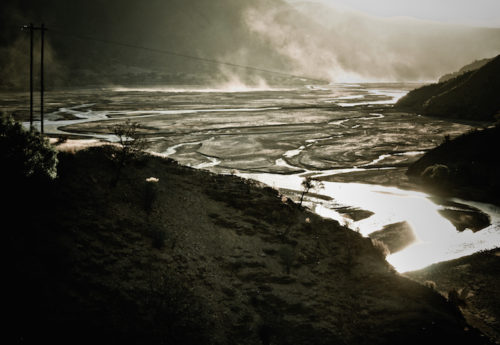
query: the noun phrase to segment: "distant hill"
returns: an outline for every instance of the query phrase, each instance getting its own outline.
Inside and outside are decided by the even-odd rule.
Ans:
[[[492,60],[492,59],[487,58],[485,59],[477,60],[461,68],[459,71],[443,75],[439,80],[440,83],[445,82],[468,72],[476,70],[482,67]]]
[[[406,81],[434,80],[444,73],[484,56],[493,56],[500,53],[500,28],[477,28],[436,23],[405,18],[379,18],[353,11],[311,3],[290,4],[281,0],[168,0],[121,1],[117,0],[43,0],[3,0],[0,5],[0,66],[0,89],[26,89],[29,76],[29,33],[20,31],[20,26],[31,22],[37,25],[44,22],[49,30],[46,36],[46,86],[58,86],[150,84],[215,84],[239,78],[242,82],[253,81],[257,84],[263,80],[270,84],[276,84],[289,79],[257,71],[213,64],[200,59],[216,60],[335,82],[358,80],[389,80]],[[175,52],[179,54],[165,54],[159,51]],[[137,49],[138,45],[151,50]],[[188,54],[198,59],[188,59]]]
[[[396,103],[395,108],[413,111],[421,113],[425,115],[474,120],[489,121],[493,121],[500,110],[500,54],[478,69],[463,73],[447,81],[429,85],[419,88],[410,92]]]

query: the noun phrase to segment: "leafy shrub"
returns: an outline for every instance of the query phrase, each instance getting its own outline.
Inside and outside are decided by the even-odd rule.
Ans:
[[[440,164],[433,164],[435,165],[428,166],[421,174],[422,179],[426,182],[435,183],[439,183],[446,182],[448,179],[450,175],[450,170],[446,165]]]
[[[10,179],[35,178],[43,178],[54,179],[57,175],[57,153],[46,138],[44,138],[39,132],[25,130],[20,123],[14,121],[11,116],[2,115],[0,118],[0,159],[4,176]]]
[[[434,281],[430,280],[428,280],[424,282],[424,286],[425,286],[433,290],[437,290],[437,285]]]

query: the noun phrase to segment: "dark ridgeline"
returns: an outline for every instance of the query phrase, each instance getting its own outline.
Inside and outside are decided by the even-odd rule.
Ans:
[[[421,113],[425,115],[462,119],[482,121],[494,121],[496,117],[500,115],[500,55],[477,69],[460,74],[453,78],[445,81],[419,88],[410,92],[396,103],[395,108]]]
[[[445,138],[443,144],[430,151],[409,167],[407,174],[412,178],[425,184],[435,192],[458,196],[463,198],[500,204],[500,157],[496,152],[500,146],[500,126],[480,130],[473,130],[452,140]]]
[[[493,59],[494,58],[484,58],[486,59],[477,60],[461,68],[459,71],[443,75],[440,79],[439,77],[439,82],[445,82],[461,75],[471,71],[474,71],[482,67]]]
[[[464,67],[451,78],[446,77],[444,81],[419,88],[410,92],[395,104],[396,109],[415,112],[425,115],[447,118],[454,120],[469,120],[473,124],[479,125],[490,124],[496,120],[496,125],[482,130],[473,130],[453,139],[448,136],[444,137],[441,145],[431,150],[409,167],[407,174],[413,179],[436,193],[459,196],[464,198],[500,204],[500,186],[498,178],[500,174],[500,161],[496,150],[500,145],[500,55],[491,59],[479,61]]]

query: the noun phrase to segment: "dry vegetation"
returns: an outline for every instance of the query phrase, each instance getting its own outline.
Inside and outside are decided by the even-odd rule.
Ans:
[[[58,179],[47,184],[28,187],[11,186],[6,193],[12,202],[5,215],[17,221],[3,228],[7,236],[7,254],[13,261],[7,272],[10,302],[6,310],[10,317],[9,329],[18,342],[35,343],[50,339],[52,343],[189,344],[436,344],[446,342],[488,343],[465,323],[457,308],[436,292],[396,274],[369,240],[335,222],[323,219],[279,195],[276,190],[259,186],[234,176],[222,176],[180,166],[170,160],[144,155],[133,157],[123,169],[120,180],[114,184],[115,166],[111,158],[118,148],[110,146],[102,146],[75,152],[59,153]]]
[[[500,248],[490,251],[480,252],[471,256],[436,264],[421,270],[409,273],[406,275],[420,282],[433,282],[435,290],[449,298],[450,293],[458,292],[460,307],[468,322],[472,325],[480,329],[498,343],[500,342],[500,304],[496,293],[500,282]]]

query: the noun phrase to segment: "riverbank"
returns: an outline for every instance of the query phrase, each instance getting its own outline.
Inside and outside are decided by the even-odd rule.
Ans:
[[[8,228],[8,256],[16,259],[8,271],[9,295],[13,296],[7,310],[11,318],[11,334],[27,343],[38,343],[45,338],[57,343],[80,343],[105,341],[109,343],[226,344],[344,344],[440,344],[444,341],[477,344],[488,343],[466,324],[454,305],[430,289],[400,276],[385,261],[381,250],[374,247],[370,240],[334,221],[326,220],[282,197],[276,190],[233,176],[223,176],[178,165],[173,161],[147,155],[142,155],[130,161],[116,182],[115,148],[104,146],[59,154],[59,176],[55,183],[8,194],[13,202],[5,214],[17,221],[15,228]]]
[[[408,172],[409,177],[427,189],[441,195],[453,195],[474,200],[500,205],[500,185],[498,178],[500,171],[500,160],[495,150],[500,145],[500,124],[479,130],[472,130],[454,139],[449,138],[437,147],[431,150],[409,167]]]
[[[458,259],[432,265],[422,270],[407,273],[404,275],[424,284],[431,285],[444,296],[448,296],[453,289],[462,295],[460,308],[469,323],[500,344],[500,306],[497,288],[500,283],[500,249],[496,249],[479,253]]]

